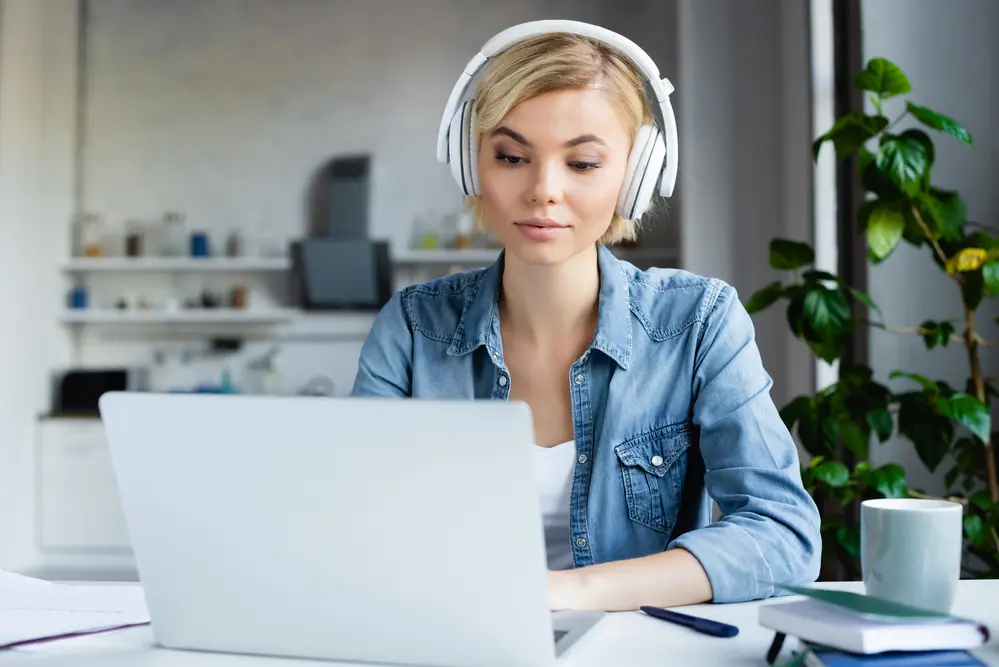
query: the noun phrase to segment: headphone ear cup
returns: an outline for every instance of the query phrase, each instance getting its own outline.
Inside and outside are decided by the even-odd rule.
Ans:
[[[477,167],[479,155],[478,126],[477,115],[474,108],[474,99],[469,102],[469,110],[470,120],[467,135],[463,142],[467,145],[467,170],[470,187],[469,195],[477,195],[481,194],[478,171]]]
[[[658,133],[654,125],[642,125],[635,136],[618,200],[617,209],[618,215],[627,220],[635,219],[636,202],[645,173],[653,152],[654,142]]]
[[[637,186],[637,192],[632,211],[632,220],[640,219],[650,207],[653,196],[657,190],[662,177],[662,172],[666,154],[665,144],[661,133],[656,128],[652,143],[652,150],[641,174],[641,178]]]
[[[469,171],[468,132],[469,118],[472,108],[472,99],[459,106],[451,120],[448,131],[448,159],[452,175],[464,195],[472,194],[473,188]]]

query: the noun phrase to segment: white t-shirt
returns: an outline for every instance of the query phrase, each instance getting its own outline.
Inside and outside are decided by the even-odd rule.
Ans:
[[[550,447],[536,446],[536,465],[538,490],[543,521],[548,565],[548,569],[555,570],[570,569],[574,566],[570,541],[569,512],[569,503],[572,486],[573,469],[576,457],[574,440]]]

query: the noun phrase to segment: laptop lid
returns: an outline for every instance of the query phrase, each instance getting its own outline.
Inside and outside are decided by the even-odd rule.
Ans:
[[[167,647],[361,661],[448,666],[540,666],[554,663],[553,628],[547,605],[547,572],[532,460],[533,426],[525,404],[494,401],[451,401],[122,393],[105,393],[99,401],[129,533],[158,643]]]

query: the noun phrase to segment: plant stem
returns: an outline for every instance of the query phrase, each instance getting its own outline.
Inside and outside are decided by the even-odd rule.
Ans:
[[[966,506],[970,504],[969,500],[965,498],[961,498],[952,496],[948,497],[940,497],[927,494],[911,489],[909,489],[909,495],[916,498],[934,500],[944,500],[957,503]]]
[[[976,396],[984,405],[988,406],[988,400],[981,368],[979,353],[979,340],[974,331],[974,311],[965,306],[965,342],[968,352],[973,384]],[[988,491],[993,502],[999,502],[999,477],[997,477],[996,463],[991,442],[986,439],[983,443],[986,464]]]
[[[901,328],[888,326],[883,323],[860,318],[859,321],[864,324],[890,333],[903,334],[914,334],[925,335],[931,333],[931,331],[922,327],[907,327]],[[956,334],[952,334],[949,341],[953,342],[964,343],[966,339]],[[994,344],[999,345],[999,340]],[[984,346],[987,343],[982,340]]]
[[[915,219],[920,227],[924,235],[932,245],[940,261],[946,266],[948,259],[946,255],[932,234],[928,226],[925,222],[916,206],[910,206]],[[963,277],[958,273],[950,274],[958,283],[963,283]]]

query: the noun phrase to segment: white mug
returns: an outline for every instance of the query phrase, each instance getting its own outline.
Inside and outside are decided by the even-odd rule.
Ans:
[[[950,613],[960,576],[963,541],[963,506],[949,501],[905,498],[868,500],[861,503],[861,556],[862,576],[867,594],[895,602],[941,613]]]

